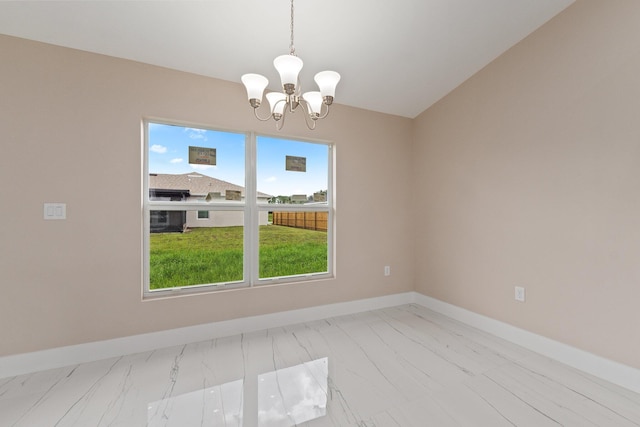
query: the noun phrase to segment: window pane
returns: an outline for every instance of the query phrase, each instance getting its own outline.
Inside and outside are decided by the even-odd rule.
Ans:
[[[150,211],[149,262],[149,272],[150,290],[209,284],[220,284],[243,281],[243,263],[244,213],[240,211],[208,211],[210,217],[205,220],[198,220],[198,211]]]
[[[329,164],[329,145],[259,136],[257,140],[257,173],[258,203],[263,202],[260,198],[266,195],[273,196],[269,199],[269,203],[288,204],[297,204],[320,203],[326,204],[327,199]]]
[[[273,225],[260,226],[259,275],[260,279],[308,274],[323,273],[328,272],[328,244],[327,235],[328,215],[327,211],[299,212],[281,212],[277,211],[272,213]]]
[[[192,202],[196,201],[209,202],[242,202],[245,195],[245,170],[244,166],[245,156],[245,135],[241,134],[164,124],[148,123],[149,200],[156,201]]]

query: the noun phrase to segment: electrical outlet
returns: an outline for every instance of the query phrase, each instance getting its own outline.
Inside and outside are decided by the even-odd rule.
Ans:
[[[390,276],[391,273],[390,266],[385,266],[384,269],[384,275],[386,276]]]
[[[525,288],[523,287],[516,286],[515,289],[515,300],[521,302],[525,302]]]

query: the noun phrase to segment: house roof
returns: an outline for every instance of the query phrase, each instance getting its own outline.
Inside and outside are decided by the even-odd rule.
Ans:
[[[181,174],[149,174],[149,189],[177,190],[188,190],[192,196],[205,196],[211,192],[219,192],[222,196],[229,190],[240,191],[243,196],[245,195],[244,187],[195,172]],[[267,198],[273,196],[258,191],[257,196]]]

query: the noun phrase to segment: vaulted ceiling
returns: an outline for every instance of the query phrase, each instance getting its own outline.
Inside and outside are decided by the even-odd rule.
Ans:
[[[393,1],[365,0],[295,0],[295,46],[297,55],[305,62],[300,81],[305,90],[314,90],[313,74],[326,69],[338,71],[342,76],[336,95],[336,103],[412,118],[419,114],[500,55],[571,4],[574,0],[397,0]],[[241,74],[252,72],[269,77],[271,89],[278,90],[279,78],[271,62],[277,55],[289,53],[290,31],[290,0],[130,1],[84,1],[0,1],[0,33],[152,64],[240,83]]]

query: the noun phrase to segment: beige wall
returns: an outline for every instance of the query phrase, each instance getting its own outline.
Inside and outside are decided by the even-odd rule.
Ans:
[[[410,238],[409,213],[402,208],[410,197],[410,120],[336,105],[336,110],[312,132],[308,132],[299,118],[290,118],[282,135],[333,141],[337,152],[337,246],[336,279],[302,284],[291,284],[142,302],[141,297],[142,266],[141,203],[141,118],[147,116],[189,122],[233,130],[255,130],[273,135],[275,128],[254,119],[241,85],[88,53],[0,36],[0,133],[2,152],[0,159],[0,199],[2,203],[0,233],[0,356],[247,316],[397,293],[413,290],[413,267],[409,249],[404,243]],[[67,202],[67,221],[43,221],[43,202]],[[393,276],[383,277],[383,265],[392,265]]]
[[[417,291],[425,294],[640,369],[640,137],[640,2],[632,0],[580,0],[546,25],[506,53],[415,120],[414,164],[416,171],[416,221],[419,225],[415,259]],[[527,300],[524,304],[514,302],[514,285],[526,286]]]

